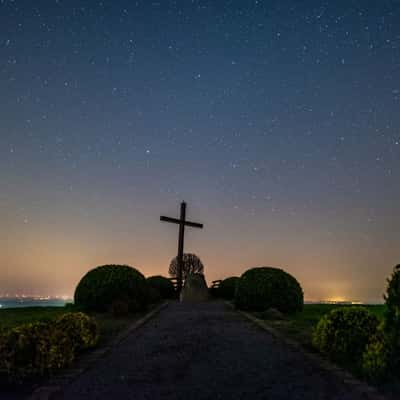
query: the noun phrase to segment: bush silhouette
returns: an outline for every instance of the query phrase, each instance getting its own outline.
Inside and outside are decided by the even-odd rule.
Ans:
[[[147,281],[150,289],[154,289],[158,294],[160,299],[169,299],[175,297],[175,289],[173,284],[170,279],[167,278],[162,276],[152,276],[147,278]]]
[[[396,371],[398,377],[400,374],[400,302],[400,265],[397,265],[394,269],[391,276],[387,281],[387,288],[384,297],[387,309],[386,310],[384,326],[385,338],[386,342],[389,347],[389,365],[391,371]]]
[[[361,371],[368,380],[377,383],[382,382],[390,377],[391,373],[389,367],[390,353],[390,349],[384,330],[384,323],[381,323],[378,327],[376,334],[371,337],[362,356],[361,363]]]
[[[104,265],[96,268],[88,272],[80,281],[75,291],[75,304],[88,310],[101,311],[107,311],[112,310],[113,303],[118,302],[118,303],[125,302],[129,310],[133,312],[143,310],[147,306],[148,300],[148,286],[145,278],[137,269],[124,265]]]
[[[96,345],[98,338],[98,326],[95,320],[82,312],[74,312],[72,313],[67,313],[58,318],[55,322],[55,327],[60,330],[70,338],[74,352],[76,352],[93,347]]]
[[[229,277],[223,280],[222,280],[217,290],[217,296],[227,300],[232,300],[235,296],[236,288],[240,278],[238,277]]]
[[[372,338],[365,351],[362,357],[362,372],[368,379],[375,382],[379,382],[398,377],[400,373],[400,301],[400,265],[396,265],[391,276],[387,281],[387,288],[384,297],[386,304],[385,318],[383,322],[379,327],[376,334]]]
[[[359,364],[368,344],[377,332],[379,322],[378,318],[367,309],[363,307],[356,307],[350,306],[335,309],[321,318],[314,331],[312,341],[313,345],[321,352],[325,354],[333,360],[342,363]]]
[[[185,279],[187,275],[192,274],[199,273],[204,274],[204,267],[199,257],[194,254],[189,253],[185,253],[183,256],[182,275],[182,279]],[[170,263],[169,272],[170,276],[174,277],[178,277],[178,261],[176,256]]]
[[[259,267],[250,269],[243,273],[237,284],[235,299],[235,305],[242,310],[263,311],[271,308],[275,308],[283,313],[292,313],[303,310],[303,292],[299,283],[294,277],[281,269],[269,267]]]

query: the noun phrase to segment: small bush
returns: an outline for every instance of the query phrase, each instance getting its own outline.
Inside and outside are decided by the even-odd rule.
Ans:
[[[152,276],[147,278],[147,282],[150,288],[153,289],[153,293],[151,297],[153,297],[153,302],[159,301],[162,299],[171,299],[176,295],[174,286],[170,279],[166,278],[162,276]],[[158,292],[159,296],[158,297],[154,291]]]
[[[224,299],[229,300],[233,299],[235,296],[236,289],[238,282],[240,278],[238,277],[229,277],[223,280],[222,280],[217,290],[217,294],[219,298],[220,297]]]
[[[316,327],[313,333],[312,343],[319,351],[325,354],[333,360],[342,363],[347,363],[355,365],[360,363],[361,357],[365,350],[367,345],[377,333],[378,318],[365,308],[361,307],[342,307],[333,310],[321,318]]]
[[[52,371],[59,369],[71,363],[78,352],[85,348],[94,346],[97,339],[97,331],[94,321],[82,313],[66,314],[55,321],[41,322],[26,324],[4,331],[0,335],[0,375],[5,376],[10,382],[22,382],[28,378],[47,375]]]
[[[376,383],[384,381],[390,375],[389,362],[390,353],[388,344],[384,333],[383,324],[380,324],[375,335],[374,336],[367,345],[361,360],[361,370],[363,374],[368,380]]]
[[[55,328],[60,330],[66,334],[70,338],[74,352],[80,351],[92,347],[97,343],[98,337],[98,327],[96,321],[80,311],[75,313],[67,313],[58,318],[55,323]]]
[[[269,267],[261,267],[247,270],[240,278],[238,282],[235,297],[235,303],[238,308],[253,311],[263,311],[271,308],[275,308],[283,313],[292,313],[303,310],[303,292],[299,283],[294,277],[281,269]]]
[[[387,306],[384,325],[385,338],[390,351],[389,362],[391,371],[397,371],[397,376],[400,376],[400,265],[397,265],[394,269],[392,274],[388,281],[386,293],[384,297]]]
[[[77,287],[75,293],[75,304],[87,310],[102,311],[107,311],[111,309],[114,301],[124,301],[128,303],[129,311],[135,312],[140,311],[146,308],[148,301],[148,286],[145,277],[137,270],[131,267],[124,265],[105,265],[96,268],[90,271],[82,278]]]
[[[6,375],[10,381],[20,382],[27,377],[38,375],[43,375],[48,369],[50,365],[57,364],[60,353],[57,342],[53,340],[51,329],[48,323],[39,322],[24,325],[11,329],[2,333],[0,340],[0,371],[2,375]],[[69,361],[72,357],[70,351],[65,356]]]

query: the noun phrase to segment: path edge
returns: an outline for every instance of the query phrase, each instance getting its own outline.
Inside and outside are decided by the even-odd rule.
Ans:
[[[358,392],[367,400],[389,400],[391,399],[380,393],[377,389],[362,381],[356,378],[348,371],[332,363],[316,353],[313,353],[308,350],[298,342],[289,338],[285,335],[270,326],[264,321],[247,312],[238,309],[231,303],[225,300],[225,304],[234,311],[243,317],[259,327],[289,347],[304,354],[308,358],[320,366],[320,368],[336,376],[344,384],[353,388]]]
[[[98,349],[95,349],[89,353],[86,354],[76,361],[72,367],[63,370],[58,374],[51,378],[44,384],[36,388],[26,400],[61,400],[64,386],[69,384],[92,366],[98,361],[109,353],[127,337],[132,333],[144,325],[144,324],[157,315],[160,311],[168,306],[169,302],[167,300],[147,313],[142,317],[135,321],[121,332],[112,340],[106,345]]]

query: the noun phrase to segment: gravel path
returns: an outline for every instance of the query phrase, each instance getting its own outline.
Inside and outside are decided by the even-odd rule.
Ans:
[[[307,399],[363,399],[360,395],[352,392],[328,373],[323,371],[299,351],[287,348],[278,340],[246,320],[222,303],[212,302],[194,305],[172,303],[157,316],[129,336],[106,357],[98,362],[93,368],[85,372],[67,387],[64,394],[64,400],[95,399],[115,400],[120,399],[183,399],[187,400],[210,399],[267,399],[276,400]]]

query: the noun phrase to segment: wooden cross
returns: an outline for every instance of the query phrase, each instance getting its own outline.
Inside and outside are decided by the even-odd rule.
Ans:
[[[180,219],[170,218],[171,217],[161,216],[160,219],[161,221],[179,224],[179,233],[178,246],[177,265],[178,269],[177,280],[177,288],[179,294],[182,287],[182,268],[183,264],[184,244],[184,236],[185,226],[188,226],[198,228],[203,228],[203,224],[187,221],[186,220],[186,203],[182,201],[180,208]]]

